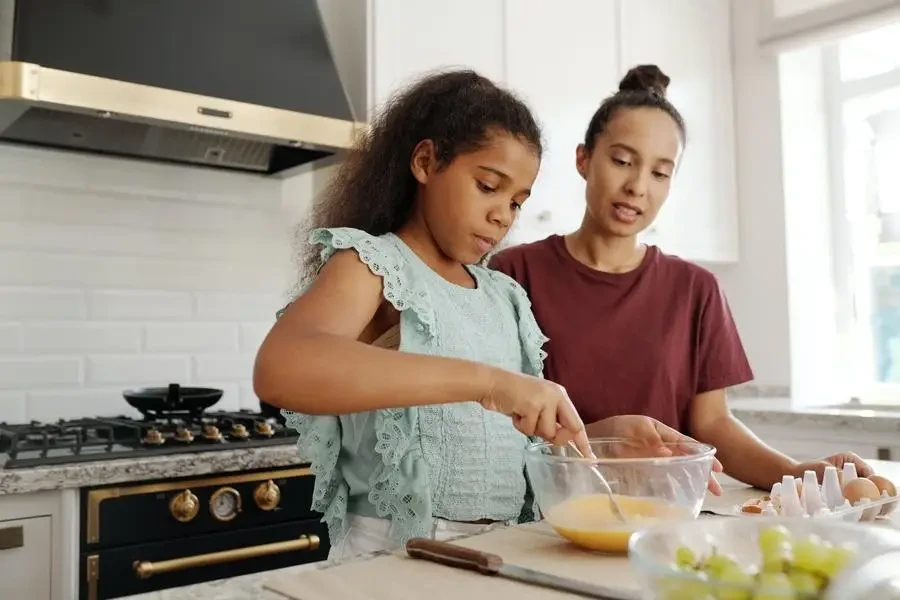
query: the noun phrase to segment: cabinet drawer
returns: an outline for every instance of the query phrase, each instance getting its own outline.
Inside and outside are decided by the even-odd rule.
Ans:
[[[51,516],[42,516],[31,518],[0,521],[0,594],[0,598],[26,598],[30,600],[51,600]]]

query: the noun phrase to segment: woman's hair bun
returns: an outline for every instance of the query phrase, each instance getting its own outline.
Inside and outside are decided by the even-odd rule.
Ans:
[[[638,65],[630,69],[623,78],[619,85],[619,91],[642,91],[651,93],[665,98],[667,88],[671,80],[657,65]]]

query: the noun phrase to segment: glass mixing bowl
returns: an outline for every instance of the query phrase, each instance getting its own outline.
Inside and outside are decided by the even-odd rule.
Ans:
[[[627,553],[629,538],[633,532],[658,521],[679,520],[694,520],[700,512],[714,460],[715,450],[712,446],[695,442],[667,444],[669,456],[660,456],[645,446],[628,440],[611,438],[597,438],[589,440],[596,459],[582,458],[572,447],[561,447],[545,442],[530,444],[525,459],[526,469],[542,517],[560,536],[585,549],[616,553]],[[606,480],[627,522],[620,522],[612,511],[601,476]]]
[[[749,599],[753,598],[807,600],[823,598],[829,600],[828,589],[814,591],[808,587],[811,577],[821,585],[833,582],[837,585],[854,571],[854,566],[875,555],[900,548],[900,530],[885,526],[842,522],[828,519],[804,519],[773,517],[742,518],[719,517],[699,519],[692,523],[663,523],[651,526],[636,533],[630,538],[629,559],[642,588],[643,598],[657,600],[677,600],[719,598]],[[748,580],[745,576],[722,576],[728,561],[732,561],[743,570],[767,570],[777,574]],[[771,533],[776,526],[788,535],[783,541]],[[685,562],[705,563],[699,570],[685,568]],[[766,554],[770,556],[767,569],[763,569]],[[852,600],[843,593],[837,600]],[[838,554],[843,550],[851,550],[841,558]],[[712,562],[708,559],[713,554],[719,557]],[[761,546],[771,549],[765,554]]]

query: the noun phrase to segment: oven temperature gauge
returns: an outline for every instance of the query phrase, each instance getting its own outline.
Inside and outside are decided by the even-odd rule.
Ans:
[[[241,497],[239,492],[233,488],[229,487],[224,487],[216,490],[211,496],[209,502],[209,509],[212,517],[221,522],[225,522],[234,519],[241,510]]]

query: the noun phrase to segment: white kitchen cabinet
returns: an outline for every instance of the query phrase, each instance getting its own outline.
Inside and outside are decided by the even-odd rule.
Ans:
[[[52,575],[51,564],[51,516],[40,516],[24,519],[0,520],[0,594],[0,598],[25,598],[36,600],[51,600],[51,581]]]
[[[455,0],[451,2],[424,2],[420,0],[378,0],[368,2],[369,33],[368,60],[368,105],[370,110],[381,105],[393,92],[427,71],[449,67],[471,68],[485,76],[500,82],[504,80],[503,16],[504,0]]]
[[[896,446],[897,437],[895,432],[869,431],[846,427],[825,427],[794,423],[782,425],[774,424],[770,422],[759,423],[750,415],[741,416],[738,410],[738,417],[763,441],[777,450],[801,461],[813,460],[841,452],[849,451],[854,452],[864,459],[900,460],[900,447]]]
[[[644,237],[646,241],[659,245],[666,252],[700,262],[732,262],[738,260],[738,231],[733,89],[731,56],[729,3],[718,0],[620,0],[620,77],[632,66],[640,64],[656,64],[672,79],[667,96],[685,118],[688,140],[682,162],[674,179],[671,193],[654,226]]]
[[[77,490],[65,490],[22,494],[0,495],[0,598],[19,598],[31,600],[69,600],[77,597],[78,541]]]
[[[575,147],[582,141],[589,119],[604,97],[616,91],[618,82],[628,68],[640,63],[656,63],[671,76],[670,97],[687,119],[689,142],[668,203],[645,238],[671,253],[700,262],[735,262],[738,257],[737,201],[730,31],[730,3],[724,0],[569,0],[553,3],[546,0],[467,0],[439,3],[408,0],[319,0],[336,54],[354,106],[361,112],[379,107],[391,94],[425,72],[444,67],[468,67],[510,87],[529,103],[543,126],[547,149],[533,193],[510,237],[511,244],[575,230],[584,211],[584,183],[575,168]],[[365,23],[366,36],[359,35],[357,23]]]
[[[540,171],[531,197],[521,214],[510,239],[512,243],[525,242],[543,238],[552,233],[565,233],[578,228],[584,211],[584,181],[575,168],[576,146],[582,142],[591,117],[603,99],[616,91],[618,82],[616,39],[615,0],[571,0],[555,3],[544,0],[514,0],[506,3],[506,84],[528,103],[541,123],[545,139],[545,151]]]

